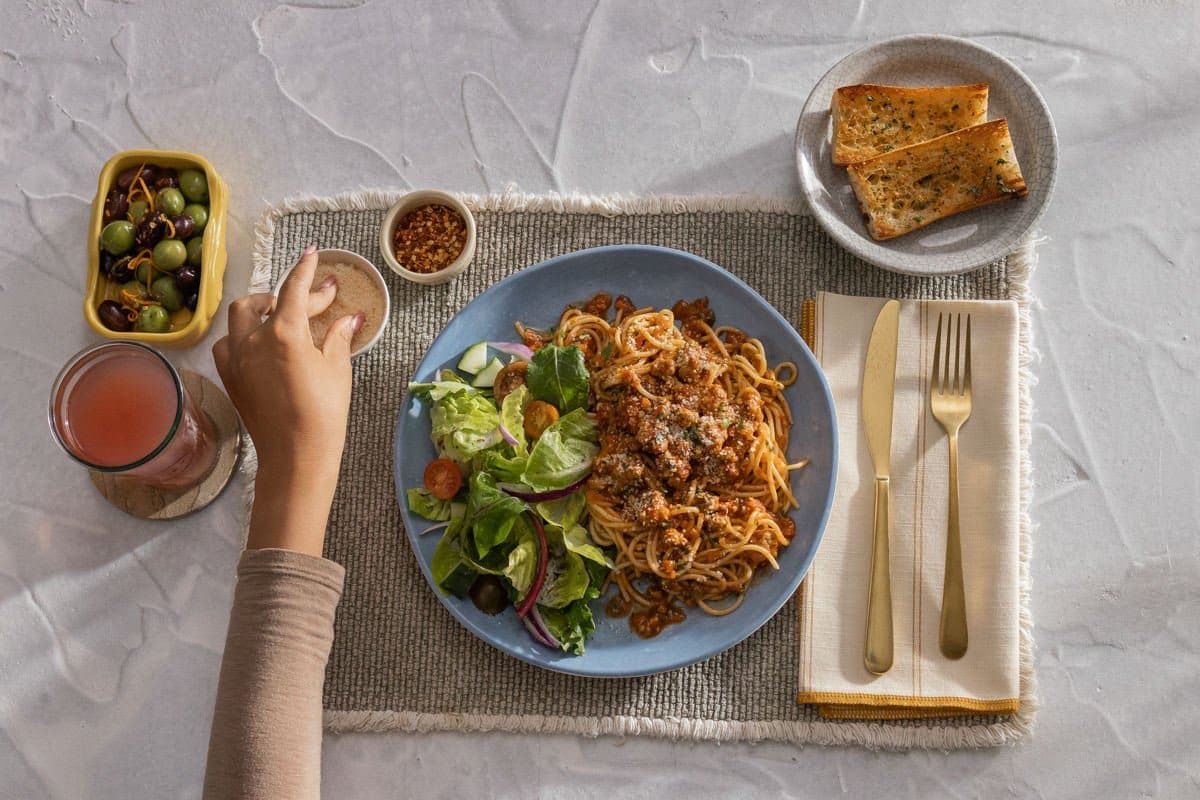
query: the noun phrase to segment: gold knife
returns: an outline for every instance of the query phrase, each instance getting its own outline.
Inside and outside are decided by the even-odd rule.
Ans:
[[[868,595],[867,619],[864,656],[864,665],[869,672],[878,675],[888,672],[893,663],[893,628],[890,574],[890,459],[895,377],[900,303],[891,299],[883,307],[876,319],[868,346],[863,378],[861,416],[874,466],[875,480],[874,532]]]

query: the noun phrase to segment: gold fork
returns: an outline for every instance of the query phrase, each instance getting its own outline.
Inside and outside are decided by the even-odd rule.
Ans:
[[[943,315],[939,314],[931,381],[930,402],[932,414],[945,430],[949,441],[949,503],[946,553],[939,637],[940,650],[949,659],[959,659],[966,653],[968,642],[959,518],[958,445],[959,428],[970,418],[972,404],[971,373],[971,319],[967,314],[965,344],[963,348],[962,314],[946,315],[946,345],[944,359],[942,355],[942,327]],[[952,327],[954,373],[951,377],[951,331]]]

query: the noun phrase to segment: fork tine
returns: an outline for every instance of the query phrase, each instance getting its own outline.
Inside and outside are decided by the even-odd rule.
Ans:
[[[954,317],[948,313],[946,315],[946,355],[942,355],[942,387],[941,391],[943,394],[950,391],[950,335],[954,330]]]
[[[965,346],[965,357],[963,393],[969,395],[971,392],[971,318],[968,313],[967,320],[967,326]]]
[[[956,394],[960,393],[961,387],[961,369],[962,365],[961,356],[962,322],[962,314],[956,314],[954,318],[955,326],[954,351],[954,371],[953,378],[950,388],[950,394]]]
[[[941,370],[941,349],[942,327],[942,314],[939,313],[935,343],[935,351],[933,357],[933,363],[931,387],[934,392],[941,394],[940,372]]]

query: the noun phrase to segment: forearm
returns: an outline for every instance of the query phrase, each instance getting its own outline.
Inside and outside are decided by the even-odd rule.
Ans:
[[[296,552],[270,549],[247,551],[242,558],[221,670],[208,757],[204,798],[303,799],[320,797],[321,701],[324,673],[333,635],[333,622],[345,571],[333,562]]]
[[[318,556],[322,555],[327,522],[336,486],[340,458],[326,456],[304,464],[288,459],[277,462],[262,461],[259,466],[255,481],[255,493],[246,549],[280,548]]]

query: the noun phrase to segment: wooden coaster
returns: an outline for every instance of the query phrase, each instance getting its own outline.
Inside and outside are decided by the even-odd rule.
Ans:
[[[200,410],[208,415],[213,424],[218,450],[217,460],[212,470],[198,485],[182,491],[168,491],[149,486],[136,480],[109,473],[90,471],[91,479],[100,492],[111,504],[133,516],[155,520],[175,519],[204,508],[216,498],[230,481],[240,456],[241,431],[239,418],[231,401],[221,388],[205,377],[189,370],[181,369],[180,375],[187,390]]]

